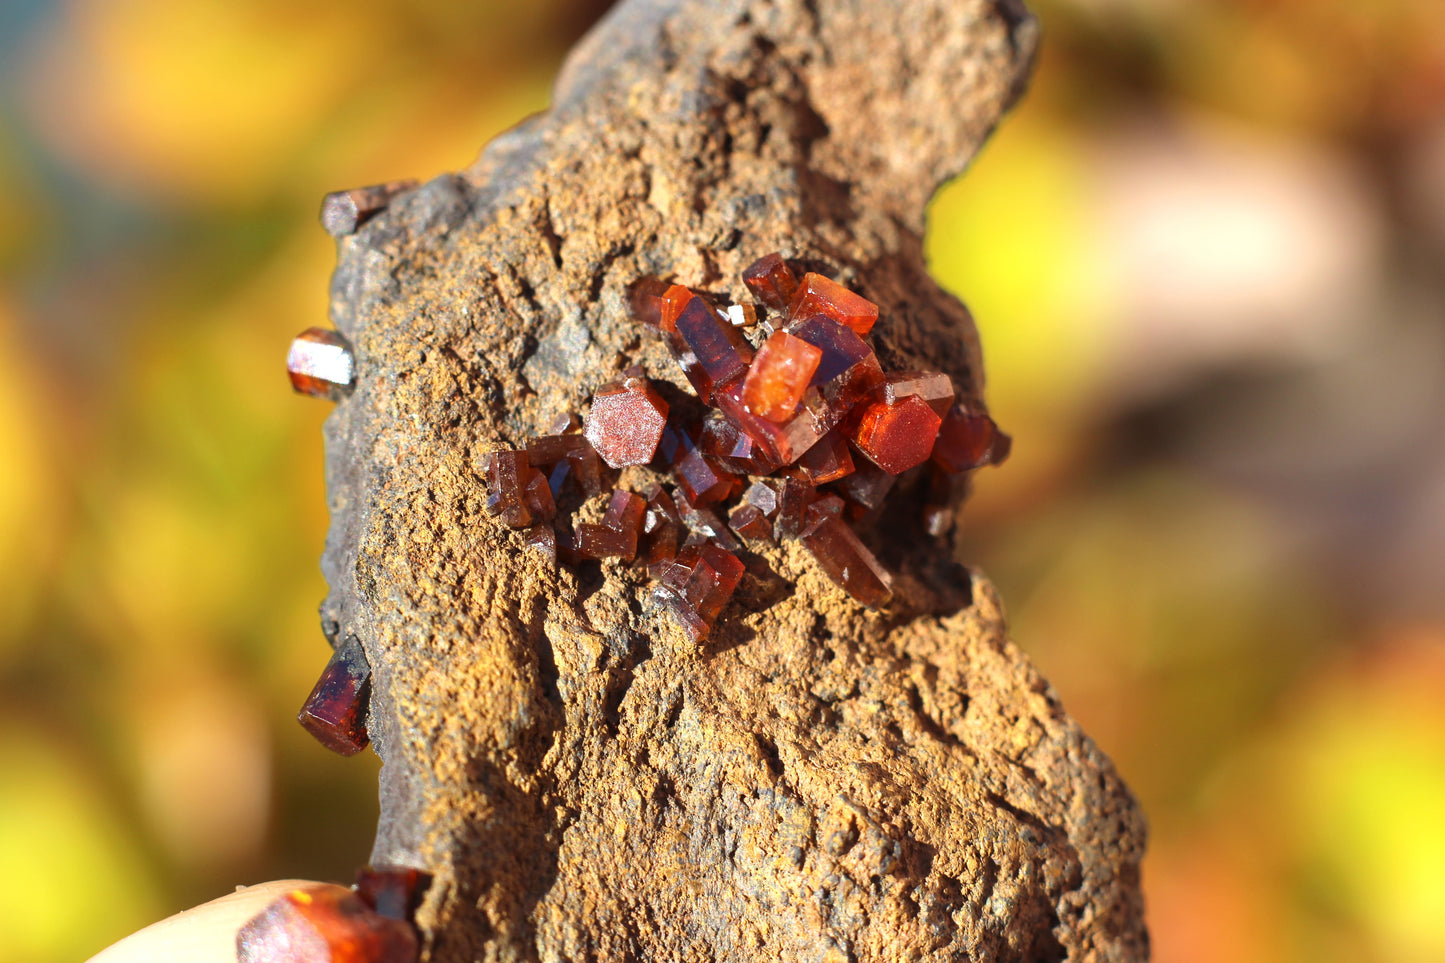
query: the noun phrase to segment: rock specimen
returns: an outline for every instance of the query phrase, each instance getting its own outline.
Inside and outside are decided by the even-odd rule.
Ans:
[[[969,420],[985,416],[977,340],[967,311],[929,279],[922,261],[923,209],[938,185],[961,170],[1026,82],[1036,26],[1014,0],[624,0],[572,53],[549,111],[494,141],[470,169],[399,194],[339,238],[331,320],[355,349],[356,379],[326,425],[331,530],[322,564],[331,587],[321,618],[332,645],[359,643],[370,671],[368,735],[384,761],[374,865],[416,867],[434,876],[415,915],[425,960],[1143,960],[1148,953],[1138,883],[1144,824],[1125,786],[1004,633],[1002,609],[987,581],[954,562],[947,532],[971,469],[1001,453],[973,450]],[[888,389],[884,372],[942,371],[958,398],[923,383],[878,403],[941,419],[934,453],[957,478],[945,492],[862,458],[833,484],[869,512],[845,525],[843,497],[809,502],[810,475],[747,488],[739,501],[771,519],[741,518],[736,567],[704,543],[683,545],[693,526],[728,531],[713,505],[735,500],[721,459],[758,466],[807,451],[821,438],[774,430],[759,447],[718,423],[695,438],[658,437],[687,478],[685,506],[622,475],[619,487],[646,504],[602,496],[609,468],[558,419],[639,363],[673,413],[712,402],[734,426],[752,417],[738,373],[754,360],[748,324],[716,324],[644,277],[707,293],[774,249],[803,271],[761,267],[746,286],[773,311],[816,273],[881,308],[876,322],[826,284],[808,286],[826,328],[789,331],[820,351],[815,407]],[[626,543],[639,524],[643,535],[672,526],[683,567],[659,580],[714,620],[704,642],[674,619]],[[857,543],[893,576],[886,602],[870,566],[831,574],[880,604],[872,610],[838,587],[798,538],[808,530],[840,558]],[[561,501],[623,553],[590,560],[538,522]],[[644,337],[630,319],[640,294],[653,299],[658,334]],[[693,356],[685,371],[669,354],[669,338]],[[867,327],[878,370],[856,348]],[[880,413],[881,439],[901,414]]]

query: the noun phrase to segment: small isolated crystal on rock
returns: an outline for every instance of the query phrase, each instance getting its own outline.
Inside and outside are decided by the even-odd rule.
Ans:
[[[335,401],[339,400],[350,392],[354,384],[354,356],[348,341],[337,331],[312,326],[294,338],[288,351],[287,370],[293,389],[299,393]]]
[[[877,465],[895,476],[928,460],[939,432],[941,419],[922,397],[910,394],[895,404],[878,401],[864,407],[852,434],[853,443]]]
[[[729,322],[736,327],[750,327],[756,324],[758,320],[757,310],[754,306],[747,304],[735,304],[727,307],[726,314]]]
[[[788,308],[789,320],[802,321],[821,315],[848,327],[860,336],[867,336],[878,319],[879,309],[876,305],[840,284],[820,274],[807,273],[793,296]]]
[[[354,636],[349,636],[335,650],[297,717],[300,724],[327,748],[344,756],[355,755],[368,745],[367,718],[370,670],[360,643]]]
[[[823,352],[813,345],[784,331],[773,334],[758,351],[743,383],[741,399],[748,412],[777,423],[785,422],[793,416],[818,367]]]
[[[399,194],[418,186],[418,180],[408,179],[359,188],[328,193],[323,200],[320,217],[323,228],[331,235],[338,238],[354,233],[359,226],[383,209]]]
[[[778,311],[784,310],[792,299],[798,285],[797,279],[779,253],[772,253],[759,259],[742,272],[742,280],[757,299],[768,307]]]
[[[323,884],[300,887],[285,894],[240,928],[236,938],[237,963],[411,963],[418,958],[418,943],[412,927],[405,921],[384,916],[369,907],[359,894],[338,886]]]
[[[624,382],[607,385],[597,391],[593,399],[592,407],[585,420],[584,434],[587,440],[611,468],[648,464],[654,456],[667,421],[669,406],[645,378],[629,377]]]

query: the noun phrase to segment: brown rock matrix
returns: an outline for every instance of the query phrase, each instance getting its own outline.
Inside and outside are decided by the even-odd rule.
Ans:
[[[646,567],[621,557],[554,565],[542,528],[509,528],[550,512],[536,463],[483,457],[553,433],[557,416],[583,412],[593,391],[639,363],[671,412],[704,411],[663,341],[630,320],[635,282],[647,276],[709,292],[771,250],[880,307],[869,336],[885,372],[944,372],[958,396],[945,415],[925,384],[900,389],[894,403],[952,425],[982,409],[978,342],[967,310],[928,278],[921,253],[925,204],[941,182],[959,173],[1024,85],[1035,46],[1036,25],[1017,3],[988,0],[624,0],[574,51],[558,83],[553,109],[495,140],[471,168],[402,193],[339,238],[331,320],[355,351],[355,384],[326,424],[331,529],[322,563],[331,586],[322,623],[333,644],[359,641],[370,671],[369,738],[384,761],[374,865],[417,868],[434,876],[415,916],[425,961],[1144,960],[1148,954],[1138,882],[1145,824],[1113,767],[1064,712],[1052,690],[1006,638],[1001,606],[988,582],[953,562],[949,530],[969,474],[945,491],[862,464],[843,480],[853,501],[878,507],[851,527],[892,576],[891,599],[872,611],[837,587],[800,542],[749,541],[738,586],[704,642],[695,644],[650,592]],[[546,457],[590,492],[600,469],[560,439]],[[623,467],[620,486],[648,499],[643,528],[668,508]],[[606,529],[607,498],[593,497],[576,521]],[[797,527],[782,485],[774,528]],[[506,503],[487,508],[489,474],[506,484]],[[780,298],[787,279],[771,273],[757,283]]]

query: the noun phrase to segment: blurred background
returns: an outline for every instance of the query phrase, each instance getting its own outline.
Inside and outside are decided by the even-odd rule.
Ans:
[[[972,306],[983,333],[994,413],[1017,440],[1012,461],[982,474],[965,519],[965,556],[1000,584],[1016,636],[1140,796],[1153,827],[1143,883],[1160,963],[1445,961],[1445,5],[1436,0],[1033,0],[1046,40],[1034,89],[968,174],[935,200],[927,247],[936,275]],[[606,6],[605,0],[0,0],[0,962],[76,961],[147,922],[246,882],[285,876],[347,879],[367,853],[376,813],[374,756],[330,757],[292,719],[328,653],[317,626],[324,516],[320,426],[329,406],[292,395],[282,369],[288,338],[324,318],[333,246],[315,221],[325,191],[464,167],[493,134],[544,106],[561,55]]]

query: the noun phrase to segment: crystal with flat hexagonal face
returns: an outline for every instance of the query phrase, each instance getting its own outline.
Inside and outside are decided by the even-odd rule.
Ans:
[[[865,405],[852,432],[853,443],[877,465],[892,474],[897,475],[927,461],[938,437],[941,419],[921,396],[910,394],[895,404],[879,401]]]
[[[354,385],[355,375],[354,355],[348,341],[338,332],[313,326],[305,330],[294,339],[288,352],[287,363],[288,374],[294,390],[300,393],[337,402],[350,393]]]
[[[667,419],[669,406],[645,378],[631,377],[622,382],[606,385],[594,394],[592,407],[585,420],[584,433],[587,440],[611,468],[648,464],[656,453]]]

